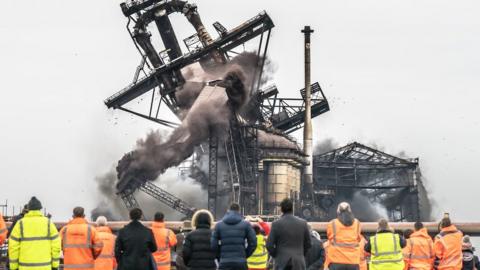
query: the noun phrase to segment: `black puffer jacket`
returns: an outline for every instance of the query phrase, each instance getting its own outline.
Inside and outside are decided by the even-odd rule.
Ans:
[[[215,259],[216,255],[211,247],[210,242],[212,232],[209,225],[203,224],[197,225],[197,229],[188,234],[185,239],[183,247],[183,258],[186,265],[192,270],[203,270],[216,269]]]
[[[464,250],[463,253],[463,265],[462,270],[467,270],[480,269],[480,263],[478,257],[475,255],[474,255],[473,251],[469,250]],[[475,265],[475,269],[474,267]]]

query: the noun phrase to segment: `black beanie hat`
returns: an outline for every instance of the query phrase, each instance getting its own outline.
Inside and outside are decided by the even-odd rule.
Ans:
[[[40,201],[35,197],[35,196],[31,198],[28,204],[28,210],[40,210],[42,209],[42,205]]]

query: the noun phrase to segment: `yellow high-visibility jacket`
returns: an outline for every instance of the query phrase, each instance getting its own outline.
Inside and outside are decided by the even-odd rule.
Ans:
[[[400,246],[400,238],[398,234],[385,232],[386,233],[378,233],[370,238],[371,248],[371,258],[369,266],[369,269],[374,270],[404,270],[404,260],[402,250]]]
[[[22,219],[18,221],[13,229],[9,239],[9,247],[10,269],[15,270],[17,269],[22,270],[49,270],[59,267],[61,244],[58,232],[54,224],[39,211],[33,210],[27,213]]]
[[[265,269],[267,268],[268,260],[268,253],[266,249],[266,242],[265,238],[262,234],[258,234],[256,235],[257,241],[257,246],[253,254],[248,258],[247,257],[248,268],[251,269]]]

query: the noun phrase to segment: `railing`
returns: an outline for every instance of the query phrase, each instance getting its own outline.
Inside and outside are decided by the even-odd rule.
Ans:
[[[466,234],[473,236],[480,236],[480,222],[457,222],[459,223],[454,223],[459,230]],[[376,222],[363,222],[361,224],[362,232],[366,234],[371,234],[376,232],[378,225]],[[389,223],[392,228],[396,230],[402,231],[406,229],[414,229],[414,222],[401,222],[395,223],[391,222],[393,223]],[[327,228],[328,222],[308,222],[312,229],[320,233],[325,233]],[[108,225],[113,231],[118,231],[130,222],[126,221],[117,221],[115,222],[109,222]],[[179,221],[171,221],[166,223],[166,227],[178,232],[183,227],[183,222]],[[424,225],[428,230],[430,234],[435,234],[439,232],[438,227],[438,223],[434,222],[425,222]],[[55,222],[55,224],[59,229],[66,225],[68,222]],[[142,222],[146,227],[151,227],[152,222]],[[11,226],[8,222],[6,226]],[[93,225],[95,223],[90,223]]]

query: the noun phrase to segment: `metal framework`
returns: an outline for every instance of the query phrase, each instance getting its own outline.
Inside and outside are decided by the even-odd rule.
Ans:
[[[260,40],[259,49],[263,47],[263,60],[267,50],[271,29],[275,26],[266,12],[263,12],[239,26],[229,31],[215,40],[210,44],[196,48],[190,52],[170,61],[170,63],[153,68],[149,65],[147,67],[145,59],[149,59],[146,53],[139,49],[142,61],[135,74],[133,82],[123,89],[108,98],[104,101],[105,105],[109,108],[121,109],[157,123],[171,125],[172,122],[158,118],[159,110],[161,103],[165,103],[175,114],[178,109],[176,102],[175,95],[171,94],[176,90],[164,90],[165,85],[162,82],[162,77],[171,76],[175,72],[193,63],[198,62],[209,55],[213,51],[219,51],[229,59],[229,53],[237,47],[254,38],[260,35]],[[147,113],[141,112],[135,112],[124,108],[125,104],[151,91],[151,103]],[[135,20],[130,16],[127,28],[133,39],[134,31],[130,25],[130,22]],[[267,33],[267,41],[263,46],[263,39],[264,33]],[[156,96],[161,96],[157,104],[155,100]],[[262,61],[260,69],[263,70],[264,61]],[[177,79],[177,87],[182,81]],[[135,44],[139,42],[134,39]],[[143,74],[143,78],[138,77]],[[155,91],[158,87],[159,91]]]
[[[315,193],[320,206],[327,214],[326,219],[334,217],[334,207],[338,200],[350,200],[358,191],[369,200],[385,207],[391,221],[416,221],[421,217],[418,193],[418,181],[417,176],[418,158],[412,159],[399,158],[355,142],[348,145],[314,157],[314,171]]]
[[[257,213],[259,207],[257,189],[259,152],[257,148],[257,126],[267,126],[284,133],[289,133],[302,128],[305,117],[304,90],[300,91],[302,98],[278,98],[278,90],[274,86],[260,91],[265,62],[272,29],[274,25],[271,19],[265,11],[236,27],[230,30],[218,22],[213,25],[218,34],[216,39],[212,38],[203,25],[195,5],[179,0],[146,0],[144,1],[128,1],[120,5],[123,13],[128,19],[126,28],[141,56],[140,63],[135,71],[132,83],[103,101],[108,108],[118,109],[171,128],[177,127],[178,123],[166,120],[159,114],[162,103],[178,116],[180,109],[176,97],[176,92],[185,82],[180,69],[194,63],[199,63],[206,70],[214,65],[224,64],[237,54],[242,45],[258,37],[257,56],[260,62],[256,67],[251,84],[251,98],[256,115],[254,121],[245,122],[239,119],[237,114],[231,121],[231,128],[225,141],[213,136],[209,140],[209,166],[208,181],[204,184],[208,191],[208,208],[215,214],[219,207],[218,197],[227,194],[232,194],[232,199],[242,205],[244,211],[253,214]],[[134,191],[139,189],[144,192],[187,215],[191,212],[181,204],[175,204],[178,198],[174,198],[164,191],[148,182],[130,189],[124,189],[125,182],[119,190],[121,196],[128,208],[138,205],[133,195]],[[185,53],[181,50],[168,16],[175,12],[182,13],[192,25],[196,33],[182,40],[189,51]],[[312,84],[312,118],[329,110],[328,103],[318,83]],[[150,23],[155,23],[165,48],[161,50],[156,49],[151,41],[151,34],[147,29]],[[127,108],[130,103],[141,97],[146,97],[150,101],[146,112]],[[229,182],[226,188],[219,184],[219,168],[227,165]]]
[[[139,208],[140,206],[134,195],[135,190],[139,190],[149,195],[159,201],[163,203],[173,209],[183,214],[187,217],[192,217],[196,209],[190,206],[185,202],[181,199],[161,188],[149,181],[142,183],[137,183],[137,185],[131,185],[118,193],[123,201],[127,209]]]
[[[276,86],[272,85],[260,92],[257,97],[260,105],[260,113],[262,120],[268,122],[275,128],[283,131],[288,134],[302,128],[305,120],[305,89],[301,89],[300,91],[302,98],[281,98],[277,96],[279,92]],[[311,108],[312,118],[320,115],[330,110],[328,102],[318,82],[316,82],[311,85],[312,93]]]

